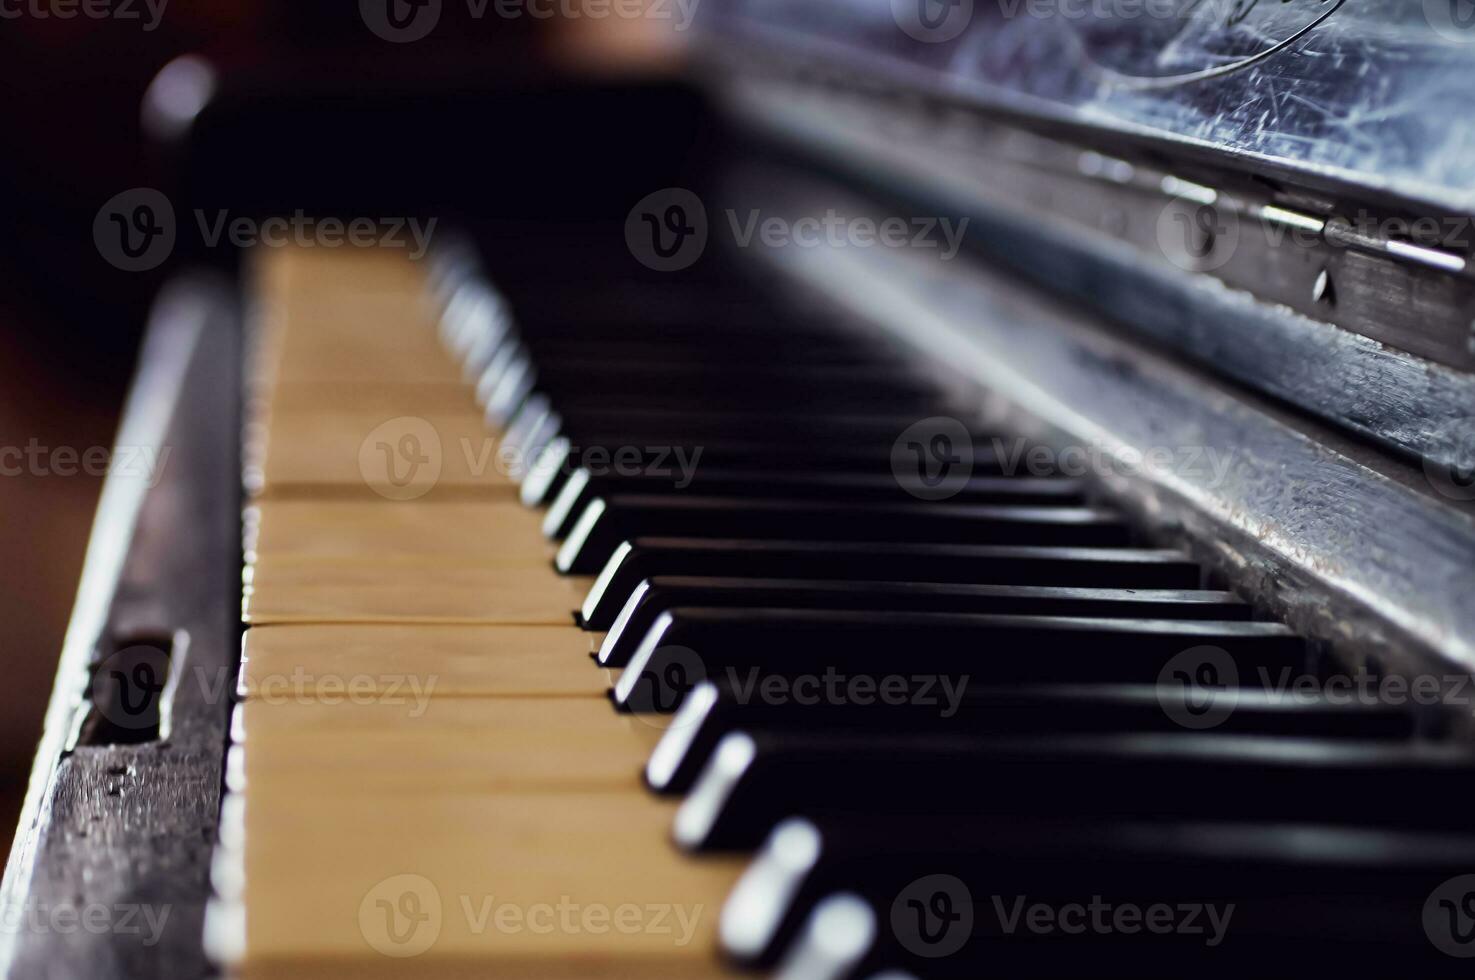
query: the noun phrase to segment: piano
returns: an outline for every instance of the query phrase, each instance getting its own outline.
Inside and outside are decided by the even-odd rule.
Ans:
[[[153,314],[116,444],[160,465],[112,472],[104,488],[21,823],[0,892],[4,977],[850,978],[1467,974],[1475,949],[1475,833],[1464,793],[1475,773],[1475,470],[1474,29],[1460,3],[1322,0],[1089,4],[955,0],[705,0],[693,23],[683,78],[656,82],[486,73],[482,83],[348,94],[339,79],[228,72],[193,58],[166,68],[144,107],[166,150],[181,236]],[[184,233],[195,214],[241,217],[250,241],[202,249]],[[413,30],[424,5],[395,7],[379,31]]]

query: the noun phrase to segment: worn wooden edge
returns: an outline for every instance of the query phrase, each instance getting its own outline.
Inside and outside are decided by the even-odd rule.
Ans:
[[[214,688],[205,683],[233,672],[236,654],[231,555],[240,552],[236,538],[239,339],[236,299],[228,284],[212,275],[186,274],[167,284],[154,304],[115,442],[118,450],[152,447],[158,467],[142,475],[120,467],[110,470],[103,487],[23,809],[0,891],[0,909],[16,927],[0,929],[0,976],[199,976],[205,966],[198,936],[221,777],[230,683]],[[92,666],[106,643],[135,633],[173,637],[171,681],[162,693],[160,741],[132,745],[75,745],[78,728],[89,711]],[[69,915],[103,908],[91,925]]]

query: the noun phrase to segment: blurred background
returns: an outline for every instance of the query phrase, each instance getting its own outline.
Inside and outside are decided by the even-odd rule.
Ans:
[[[104,201],[129,188],[164,185],[169,161],[145,136],[139,110],[150,81],[172,60],[187,53],[202,53],[227,79],[237,74],[289,78],[298,71],[353,89],[423,78],[432,94],[485,83],[486,77],[551,71],[600,77],[661,76],[677,63],[683,14],[694,12],[695,0],[666,4],[672,17],[612,16],[609,0],[524,0],[524,6],[504,0],[370,0],[327,3],[273,0],[0,0],[0,125],[8,136],[0,164],[0,412],[0,448],[89,449],[111,445],[150,303],[171,266],[144,273],[122,272],[104,260],[93,243],[92,224]],[[80,471],[70,476],[12,464],[0,476],[0,621],[6,625],[0,653],[0,834],[8,848],[38,738],[102,480]],[[390,43],[370,29],[377,5],[391,5],[399,18],[422,15],[421,6],[439,7],[435,29],[413,43]],[[290,160],[301,132],[266,121],[240,156]],[[539,141],[539,133],[520,130],[517,139]]]

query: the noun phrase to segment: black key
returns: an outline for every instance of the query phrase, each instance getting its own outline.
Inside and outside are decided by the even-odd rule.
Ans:
[[[675,482],[708,469],[725,470],[745,469],[849,474],[895,479],[891,458],[891,444],[870,435],[860,438],[823,432],[811,438],[796,433],[781,441],[771,433],[784,430],[773,426],[768,436],[753,431],[734,436],[694,436],[669,429],[618,433],[602,430],[577,437],[563,435],[547,438],[542,445],[523,448],[524,455],[533,461],[521,490],[523,502],[531,507],[550,503],[576,469],[589,468],[597,474],[624,471],[648,474]],[[972,471],[974,478],[1003,475],[1005,466],[990,442],[978,441],[974,444]],[[633,453],[633,463],[618,461]]]
[[[892,410],[875,413],[811,410],[802,405],[788,407],[762,403],[717,410],[702,408],[624,408],[614,405],[568,410],[553,402],[567,426],[563,432],[574,442],[587,441],[591,434],[602,433],[619,443],[653,436],[698,445],[703,439],[720,440],[739,439],[791,443],[852,442],[888,455],[897,438],[921,417],[914,412]],[[975,448],[991,454],[994,445],[989,433],[976,433]],[[1001,444],[1013,447],[1013,439]]]
[[[1161,550],[1068,548],[885,542],[770,541],[641,537],[618,548],[597,579],[580,610],[580,623],[589,629],[608,630],[641,581],[656,575],[732,576],[760,578],[797,578],[1125,588],[1190,589],[1199,587],[1202,576],[1199,566],[1180,552]]]
[[[564,574],[593,574],[601,570],[621,543],[638,535],[809,540],[939,542],[971,544],[1108,547],[1128,545],[1132,531],[1116,512],[1094,507],[1036,507],[915,501],[908,503],[825,503],[809,500],[747,500],[740,498],[643,495],[614,495],[589,502],[554,559],[557,569]]]
[[[1461,807],[1429,804],[1475,774],[1475,756],[1464,746],[1180,733],[1009,737],[737,734],[723,738],[677,814],[673,830],[678,843],[691,851],[753,848],[783,817],[952,813],[1024,821],[1066,813],[1077,819],[1266,820],[1452,830],[1467,829],[1470,820]]]
[[[592,408],[567,408],[550,399],[565,425],[562,431],[574,444],[620,445],[640,441],[699,445],[731,441],[778,445],[834,445],[854,454],[863,451],[873,458],[888,460],[898,438],[922,417],[915,411],[892,410],[875,413],[810,409],[802,404],[786,408],[763,402],[718,410],[686,408],[628,408],[604,403]],[[973,448],[974,464],[994,458],[998,447],[1021,457],[1017,462],[1025,464],[1018,440],[987,432],[974,432]]]
[[[1305,641],[1280,623],[1234,622],[810,610],[678,608],[660,615],[615,684],[614,699],[623,708],[636,711],[671,711],[703,676],[748,687],[766,683],[778,686],[797,678],[831,677],[880,679],[896,675],[924,675],[980,685],[1072,683],[1175,684],[1208,700],[1210,711],[1219,693],[1241,686],[1275,687],[1299,679],[1306,670]]]
[[[806,941],[801,929],[830,896],[843,888],[877,913],[863,953],[835,976],[864,976],[873,964],[903,965],[945,977],[1180,976],[1244,976],[1275,963],[1276,975],[1409,975],[1451,975],[1461,964],[1430,941],[1443,925],[1437,916],[1461,913],[1458,890],[1440,907],[1441,890],[1475,866],[1475,838],[1459,835],[1305,824],[1197,822],[1176,823],[1048,821],[1020,823],[936,816],[919,820],[793,819],[780,823],[731,894],[718,925],[725,952],[745,965],[769,965],[784,948]],[[1114,915],[1122,907],[1139,910],[1156,907],[1156,928]],[[1041,906],[1049,913],[1032,923],[1025,917]]]
[[[879,690],[859,698],[825,699],[818,688],[804,693],[786,690],[776,697],[767,697],[761,688],[703,681],[688,695],[645,766],[645,781],[657,793],[685,794],[723,737],[739,730],[752,734],[869,733],[999,734],[1181,731],[1182,689],[1118,685],[999,688],[968,685],[950,703],[944,691],[897,687],[894,697]],[[1216,721],[1213,733],[1389,740],[1411,739],[1415,730],[1413,714],[1396,707],[1311,699],[1288,693],[1247,689],[1235,692],[1232,710]]]
[[[836,472],[817,469],[724,469],[700,466],[689,473],[677,471],[618,473],[595,476],[583,467],[569,477],[551,504],[543,525],[544,534],[557,541],[565,537],[589,502],[601,496],[616,494],[719,496],[733,498],[763,498],[808,499],[839,502],[915,502],[916,498],[893,474]],[[975,476],[960,484],[949,500],[956,503],[1033,505],[1079,505],[1085,503],[1085,484],[1076,479],[987,476]]]
[[[680,606],[715,608],[764,608],[935,612],[1090,617],[1163,618],[1225,621],[1250,619],[1251,608],[1229,592],[1192,590],[1118,589],[983,585],[960,583],[840,581],[832,580],[722,578],[689,576],[657,576],[639,584],[607,633],[597,657],[603,667],[624,667],[661,612]]]
[[[800,349],[788,364],[771,359],[772,352],[738,348],[727,355],[716,349],[677,344],[614,344],[607,342],[545,345],[528,336],[490,331],[476,338],[458,338],[453,353],[461,360],[464,374],[486,391],[501,377],[490,369],[505,370],[511,359],[503,352],[513,345],[536,369],[539,389],[560,399],[569,398],[586,404],[603,394],[607,405],[618,406],[624,396],[639,391],[635,381],[643,375],[652,379],[647,388],[659,388],[662,378],[679,378],[669,390],[685,392],[697,404],[705,391],[680,378],[716,377],[717,385],[735,393],[735,382],[722,379],[746,372],[755,377],[770,376],[775,385],[793,386],[801,382],[832,391],[848,383],[859,392],[874,382],[899,396],[910,391],[918,406],[934,399],[937,388],[926,380],[897,374],[894,361],[863,351],[837,349],[826,354],[814,348]],[[857,408],[867,407],[865,402],[855,401]]]
[[[805,328],[776,313],[734,321],[723,319],[711,305],[697,311],[687,307],[673,316],[662,316],[651,309],[648,290],[636,300],[640,310],[635,315],[595,323],[585,317],[563,320],[544,318],[526,310],[526,300],[518,305],[528,343],[540,346],[607,342],[655,344],[721,351],[730,349],[769,353],[772,360],[790,353],[835,350],[871,350],[874,346],[854,334],[838,330]]]
[[[568,361],[638,361],[666,359],[722,364],[724,354],[733,360],[757,365],[833,363],[833,358],[885,363],[884,350],[837,335],[823,335],[788,329],[746,329],[739,333],[724,330],[645,332],[646,324],[628,327],[623,335],[582,324],[579,330],[565,331],[540,325],[529,329],[526,320],[511,323],[505,303],[498,309],[498,301],[472,295],[471,290],[452,298],[440,323],[442,336],[459,355],[486,335],[495,337],[499,330],[523,343],[541,363],[556,364]]]
[[[566,414],[606,409],[625,410],[647,405],[700,406],[705,413],[717,408],[738,409],[764,406],[771,410],[788,405],[811,412],[819,408],[845,407],[852,411],[896,410],[921,413],[913,419],[933,415],[945,408],[934,384],[907,376],[893,365],[866,367],[754,363],[740,365],[650,364],[623,359],[612,361],[552,361],[535,357],[538,391],[548,395],[554,406]]]
[[[613,339],[602,337],[577,337],[551,338],[535,333],[524,333],[521,338],[538,364],[557,364],[569,361],[601,363],[625,360],[647,365],[678,367],[692,366],[703,367],[760,366],[777,362],[832,366],[883,367],[895,364],[895,355],[866,346],[821,342],[805,335],[787,343],[779,336],[769,338],[762,347],[712,344],[712,338],[670,338],[665,340]]]
[[[865,365],[752,362],[745,365],[718,363],[646,363],[624,358],[611,361],[552,361],[535,356],[523,339],[490,336],[467,350],[466,370],[475,377],[478,396],[493,420],[503,425],[519,411],[519,402],[536,390],[572,423],[602,422],[610,416],[642,420],[658,416],[681,415],[686,425],[708,425],[713,414],[771,413],[788,405],[793,414],[862,413],[873,419],[882,411],[904,414],[912,420],[947,412],[935,385],[924,379],[907,377],[890,364]]]
[[[598,474],[607,472],[614,454],[639,450],[645,460],[662,449],[667,460],[677,451],[709,468],[801,469],[840,472],[861,471],[881,475],[892,474],[892,456],[897,440],[918,417],[914,415],[861,416],[816,412],[803,408],[780,414],[765,405],[749,411],[710,412],[617,410],[606,406],[592,413],[552,414],[553,428],[560,434],[548,446],[550,452],[542,464],[554,469],[541,478],[549,484],[533,503],[544,503],[574,468],[586,466]],[[971,448],[973,475],[1000,474],[1008,462],[1011,475],[1028,462],[1018,441],[978,433]],[[539,400],[535,394],[524,405]],[[552,410],[545,398],[542,408]],[[543,447],[519,447],[529,451]]]

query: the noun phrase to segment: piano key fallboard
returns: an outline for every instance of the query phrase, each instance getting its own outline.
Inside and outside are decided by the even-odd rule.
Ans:
[[[1432,803],[1475,772],[1475,756],[1400,707],[1330,696],[1321,648],[1248,606],[1185,553],[1151,540],[1092,485],[1056,472],[1015,473],[997,457],[988,420],[966,414],[974,445],[960,446],[945,422],[966,412],[940,388],[899,368],[877,339],[773,310],[726,282],[687,317],[568,322],[546,312],[521,319],[464,248],[421,266],[381,252],[283,250],[256,257],[254,346],[247,381],[244,638],[206,940],[213,958],[238,977],[702,977],[760,968],[787,978],[1245,975],[1249,970],[1458,968],[1461,877],[1475,871],[1475,845],[1457,808]],[[971,473],[950,475],[970,447]]]

